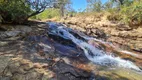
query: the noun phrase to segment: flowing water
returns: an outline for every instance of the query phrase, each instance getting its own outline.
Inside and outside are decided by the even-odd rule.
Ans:
[[[74,44],[84,52],[82,53],[78,53],[78,57],[81,54],[85,54],[86,57],[92,62],[96,65],[103,66],[111,67],[115,68],[113,67],[121,68],[119,72],[124,73],[122,72],[125,71],[129,73],[132,73],[128,71],[127,70],[127,69],[137,71],[135,72],[140,72],[140,76],[141,75],[141,71],[142,71],[136,64],[128,60],[123,59],[118,56],[115,56],[115,53],[111,52],[108,52],[103,49],[101,45],[97,44],[100,43],[104,45],[106,45],[106,44],[110,46],[116,50],[125,54],[132,55],[130,56],[138,57],[138,55],[128,51],[122,50],[118,48],[117,48],[112,44],[111,43],[102,41],[95,38],[90,37],[83,34],[83,35],[78,32],[75,31],[71,29],[66,27],[65,25],[51,22],[48,22],[49,27],[48,28],[48,34],[61,37],[62,38],[66,40],[71,41],[71,44]],[[118,72],[117,70],[113,70],[114,72],[116,71]],[[141,78],[142,78],[141,76],[139,79],[136,80],[139,80]],[[74,47],[75,46],[69,45],[70,46]],[[102,72],[103,74],[103,71]]]
[[[71,30],[62,25],[58,25],[55,23],[49,23],[49,26],[50,34],[56,35],[62,37],[62,38],[71,40],[73,42],[83,50],[85,54],[88,59],[96,64],[98,64],[104,66],[117,66],[126,68],[130,68],[138,71],[141,71],[135,64],[127,60],[124,60],[118,57],[114,57],[113,55],[107,55],[108,53],[100,49],[99,48],[92,45],[88,43],[88,42],[81,39],[76,38],[76,36],[75,36],[70,32]],[[88,38],[85,36],[79,36],[81,37],[85,39],[86,40],[90,40],[94,38]],[[130,55],[131,53],[124,51],[122,52],[125,52],[127,54],[129,53]],[[90,55],[91,54],[93,55]]]

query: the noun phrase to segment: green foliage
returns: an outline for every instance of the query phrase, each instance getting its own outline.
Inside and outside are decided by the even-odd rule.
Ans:
[[[90,12],[94,12],[94,14],[96,14],[95,12],[99,12],[101,11],[108,12],[111,14],[107,16],[108,21],[109,20],[116,21],[122,21],[130,25],[137,25],[142,24],[142,0],[108,0],[104,5],[103,3],[103,8],[102,10],[102,5],[100,1],[101,0],[88,0],[89,4],[91,4],[94,6],[90,8],[94,10]],[[87,9],[89,9],[88,7]]]
[[[111,14],[112,15],[108,16],[108,19],[111,20],[115,20],[125,22],[126,24],[133,25],[138,25],[142,24],[142,4],[141,0],[134,1],[132,0],[124,0],[123,3],[124,4],[119,7],[120,8],[116,7],[114,8],[109,10],[109,11]]]
[[[112,1],[108,1],[104,4],[103,8],[104,6],[104,10],[111,10],[113,7],[113,2]]]
[[[27,13],[28,15],[31,11],[28,5],[26,5],[22,2],[24,2],[24,0],[0,0],[0,12],[3,19],[3,22],[9,21],[7,22],[13,22],[14,21],[15,22],[20,20],[23,21],[25,17],[26,19],[27,15]]]
[[[70,9],[71,0],[57,0],[57,4],[54,5],[54,8],[61,9],[59,10],[60,12],[60,16],[64,17],[65,13],[65,9],[66,11],[69,7]]]
[[[48,7],[53,6],[53,3],[57,1],[55,0],[0,0],[0,14],[2,18],[2,22],[5,23],[22,23],[27,20],[28,20],[28,18],[36,15],[44,11],[47,7],[50,8]]]
[[[52,9],[47,9],[43,12],[37,15],[32,17],[31,19],[37,19],[41,20],[55,18],[55,17],[59,18],[60,16],[59,9],[58,9],[50,8]]]
[[[138,24],[142,23],[142,2],[137,1],[133,2],[130,6],[124,6],[122,7],[120,12],[123,18],[123,22],[124,21],[130,24]]]
[[[102,9],[102,4],[100,0],[96,0],[95,4],[93,4],[93,11],[95,11],[100,12]]]
[[[100,12],[103,8],[102,9],[103,6],[101,0],[89,0],[87,1],[88,3],[87,11],[91,12],[90,11],[96,12]]]
[[[107,16],[107,19],[111,21],[118,21],[122,20],[122,18],[120,14],[119,13],[111,12],[111,14]]]

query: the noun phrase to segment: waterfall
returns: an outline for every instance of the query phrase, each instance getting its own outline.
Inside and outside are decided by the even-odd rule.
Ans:
[[[133,69],[139,71],[141,71],[135,64],[130,61],[122,59],[118,57],[116,57],[112,55],[107,54],[107,52],[103,51],[103,50],[88,43],[88,42],[81,39],[76,38],[76,36],[75,36],[71,33],[70,32],[71,29],[68,28],[63,25],[51,22],[48,23],[49,27],[49,32],[50,34],[59,36],[65,39],[69,39],[70,40],[78,46],[84,51],[86,57],[91,61],[96,64],[104,66],[115,66],[120,67]],[[90,36],[85,37],[87,36],[79,36],[82,37],[87,40],[92,39],[98,40],[97,39],[89,37]],[[99,39],[98,41],[100,41]]]

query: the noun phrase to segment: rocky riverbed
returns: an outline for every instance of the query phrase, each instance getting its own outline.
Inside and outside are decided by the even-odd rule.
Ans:
[[[87,58],[86,57],[82,55],[82,57],[78,58],[74,56],[78,54],[77,53],[76,50],[68,48],[61,44],[56,42],[50,38],[49,38],[47,33],[43,33],[45,32],[45,28],[46,28],[49,26],[45,23],[38,23],[38,24],[30,26],[28,25],[25,26],[21,25],[2,25],[2,28],[7,26],[11,27],[9,31],[1,31],[0,46],[0,80],[93,80],[95,75],[92,71],[77,67],[78,64],[78,66],[82,65],[78,63],[80,63],[84,64],[84,61],[87,62]],[[44,46],[46,46],[46,51],[43,50],[45,50]],[[63,54],[66,53],[65,55]]]
[[[123,22],[116,21],[112,21],[108,20],[106,15],[101,14],[99,15],[92,15],[88,16],[86,15],[71,17],[64,19],[59,22],[61,22],[65,24],[69,27],[75,30],[79,30],[90,36],[97,37],[95,38],[100,38],[108,41],[109,42],[113,42],[111,43],[118,44],[120,48],[121,47],[125,49],[127,49],[135,51],[142,53],[142,26],[140,25],[134,26],[136,25],[132,26],[128,26],[128,25],[123,23]]]
[[[44,22],[36,22],[36,25],[35,23],[30,25],[1,25],[0,38],[0,80],[111,80],[109,79],[116,80],[138,80],[142,79],[141,74],[141,72],[137,72],[135,69],[133,70],[121,67],[116,68],[115,66],[106,66],[99,64],[95,64],[98,62],[94,61],[93,63],[90,59],[92,57],[87,57],[83,50],[81,49],[87,49],[82,47],[78,44],[78,40],[82,40],[85,44],[94,46],[94,48],[103,50],[103,51],[109,53],[106,55],[110,55],[111,52],[115,53],[114,56],[118,56],[126,60],[130,60],[131,61],[140,68],[141,68],[142,64],[141,63],[142,61],[140,56],[137,57],[137,56],[129,54],[124,54],[127,52],[122,52],[116,46],[115,48],[109,44],[107,44],[97,39],[104,40],[108,41],[107,40],[108,35],[103,31],[99,29],[95,29],[96,31],[96,36],[95,36],[97,40],[94,41],[88,40],[85,38],[81,37],[81,35],[84,35],[80,29],[77,31],[71,30],[74,29],[63,28],[63,30],[59,31],[61,26],[65,26],[64,25],[59,23],[54,25],[50,25]],[[63,35],[65,30],[69,30],[72,35],[76,37],[73,41],[72,39],[67,39],[70,37]],[[89,52],[89,56],[93,56],[96,54]],[[135,53],[136,55],[140,55],[139,53]],[[57,32],[56,34],[53,32]],[[73,26],[69,24],[68,24],[68,25]],[[59,34],[61,35],[56,35]],[[100,60],[102,59],[97,59]]]

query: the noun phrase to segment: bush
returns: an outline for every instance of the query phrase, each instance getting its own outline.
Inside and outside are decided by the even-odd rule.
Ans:
[[[121,15],[117,8],[112,8],[114,9],[107,9],[106,13],[107,11],[109,14],[108,16],[107,14],[107,19],[111,21],[121,21],[122,19]]]
[[[124,6],[121,8],[121,12],[120,12],[122,16],[123,20],[124,21],[129,24],[132,25],[136,25],[137,23],[137,25],[142,23],[142,2],[136,2],[138,1],[134,2],[133,3],[133,4],[129,6]]]
[[[23,21],[27,18],[28,15],[31,11],[29,6],[24,4],[21,0],[0,0],[0,13],[2,18],[2,22],[5,23],[10,23],[17,22],[21,23]],[[20,20],[21,22],[19,22]]]
[[[5,23],[22,23],[27,20],[28,20],[29,17],[34,16],[44,11],[47,7],[48,6],[54,5],[53,4],[53,2],[57,0],[0,0],[0,14],[2,18],[2,22]]]

